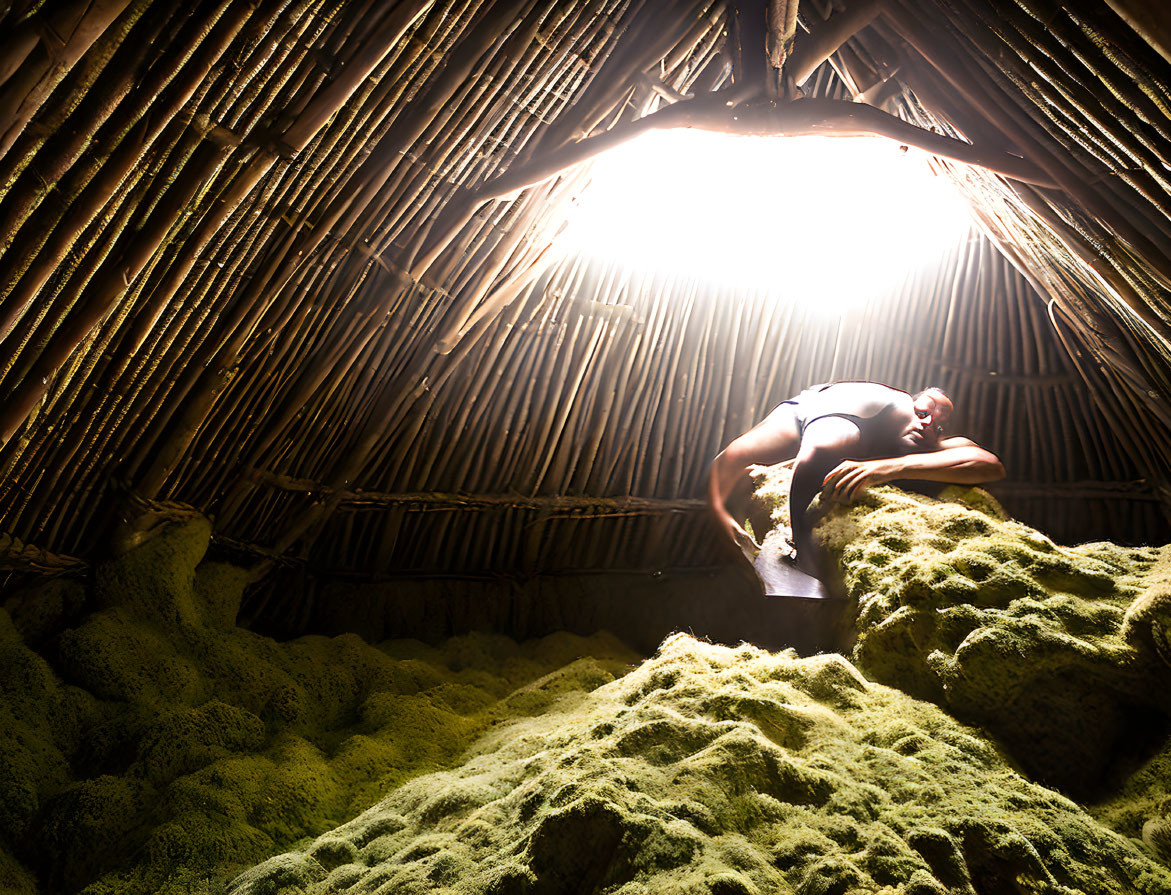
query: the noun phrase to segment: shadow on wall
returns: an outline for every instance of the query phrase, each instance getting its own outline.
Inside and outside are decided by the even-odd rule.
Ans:
[[[602,629],[613,632],[634,649],[649,655],[667,636],[680,630],[719,643],[735,645],[745,640],[772,650],[793,646],[808,652],[808,643],[793,641],[793,607],[762,597],[759,583],[748,564],[732,564],[712,570],[682,570],[534,576],[529,578],[500,577],[479,579],[421,578],[377,582],[347,581],[318,581],[296,570],[285,570],[263,586],[280,597],[267,600],[263,591],[244,601],[240,623],[267,635],[283,639],[309,632],[332,634],[355,632],[373,643],[387,638],[412,637],[431,643],[472,630],[499,633],[520,640],[564,630],[586,636]]]

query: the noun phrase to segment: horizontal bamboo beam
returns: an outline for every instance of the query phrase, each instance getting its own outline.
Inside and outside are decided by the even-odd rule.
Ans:
[[[530,496],[515,494],[459,494],[435,492],[409,492],[391,493],[333,489],[314,481],[250,468],[244,472],[245,477],[257,483],[281,490],[331,498],[341,507],[375,507],[410,506],[429,511],[513,508],[547,511],[596,511],[602,515],[654,513],[697,512],[706,510],[706,503],[699,499],[662,499],[630,496],[604,497],[566,495]]]
[[[1144,480],[1107,482],[1103,481],[1043,482],[1015,481],[1003,480],[986,486],[993,495],[1017,498],[1029,497],[1079,500],[1096,499],[1134,501],[1159,503],[1162,499],[1151,483]]]

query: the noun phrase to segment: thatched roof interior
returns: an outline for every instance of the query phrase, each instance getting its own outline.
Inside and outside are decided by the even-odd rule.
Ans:
[[[0,532],[58,554],[94,555],[118,519],[148,529],[161,501],[187,503],[214,515],[219,543],[248,555],[338,572],[380,575],[710,565],[718,561],[698,498],[709,458],[775,402],[814,380],[873,377],[908,389],[934,381],[955,391],[971,435],[1003,455],[1010,476],[1001,493],[1012,511],[1061,538],[1165,539],[1171,498],[1171,201],[1171,110],[1166,13],[1139,0],[1061,5],[1033,0],[804,0],[783,69],[763,2],[498,0],[484,3],[381,2],[13,2],[0,23]],[[600,266],[549,248],[569,201],[589,176],[588,153],[661,121],[723,129],[877,128],[998,169],[940,160],[971,197],[979,229],[932,273],[908,276],[882,310],[829,325],[774,297]],[[51,568],[58,559],[29,550],[4,562]],[[744,116],[730,124],[725,95]]]

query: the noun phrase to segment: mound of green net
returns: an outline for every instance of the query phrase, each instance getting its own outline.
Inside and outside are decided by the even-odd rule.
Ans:
[[[174,527],[96,572],[90,589],[59,581],[0,612],[0,886],[13,892],[218,892],[229,878],[237,895],[286,892],[695,893],[1170,893],[1171,822],[1171,751],[1156,749],[1170,707],[1171,551],[1099,544],[1067,549],[1009,519],[983,491],[954,490],[938,501],[882,487],[852,507],[833,509],[819,529],[857,606],[856,668],[841,656],[800,657],[713,646],[679,634],[643,665],[613,638],[557,635],[523,645],[488,635],[461,637],[435,648],[410,640],[371,646],[353,635],[279,643],[234,626],[244,575],[230,566],[202,562],[210,527],[200,517]],[[1086,791],[1112,775],[1092,813],[1017,772]]]
[[[97,570],[89,599],[101,608],[33,651],[24,640],[45,625],[40,615],[65,601],[60,582],[22,602],[13,619],[0,613],[0,891],[134,893],[217,891],[224,880],[265,857],[343,823],[409,777],[451,765],[478,734],[500,720],[542,710],[555,695],[540,689],[501,703],[516,687],[559,669],[564,685],[588,690],[624,672],[638,657],[607,636],[582,638],[562,633],[519,646],[507,638],[480,634],[452,639],[437,649],[412,640],[371,646],[355,636],[310,637],[282,644],[234,626],[244,576],[230,566],[199,562],[208,544],[209,525],[200,518],[172,528],[118,560]]]
[[[414,779],[366,812],[299,851],[269,860],[238,878],[229,890],[236,895],[288,890],[315,893],[665,893],[1013,893],[1147,893],[1171,891],[1171,875],[1131,841],[1104,828],[1071,801],[1018,775],[986,739],[929,704],[865,679],[837,654],[802,659],[791,653],[770,654],[748,645],[733,650],[677,635],[637,670],[590,693],[569,692],[546,714],[501,726],[482,738],[459,769]]]
[[[1171,619],[1171,548],[1127,548],[1104,542],[1064,548],[1032,528],[1009,519],[993,498],[980,489],[948,487],[937,500],[891,487],[870,488],[855,505],[830,508],[816,532],[839,566],[845,591],[856,604],[854,659],[867,676],[944,706],[960,718],[994,733],[1033,777],[1084,795],[1097,794],[1113,758],[1142,739],[1163,735],[1171,704],[1168,635]],[[777,516],[787,502],[787,470],[777,467],[762,471],[757,494]]]

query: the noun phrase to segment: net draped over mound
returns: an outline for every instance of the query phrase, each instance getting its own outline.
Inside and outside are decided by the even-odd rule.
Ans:
[[[1171,892],[1171,875],[1127,839],[1106,830],[1069,799],[1020,777],[986,739],[933,706],[865,679],[843,657],[770,654],[748,645],[733,650],[677,635],[637,670],[589,694],[569,694],[550,712],[496,729],[476,745],[466,763],[451,772],[414,779],[358,818],[313,842],[305,852],[273,858],[233,883],[232,895],[250,895],[293,884],[310,892],[814,892]]]
[[[1128,548],[1105,542],[1063,548],[1036,530],[1009,519],[995,499],[979,488],[944,488],[937,499],[891,487],[869,488],[853,506],[816,506],[824,514],[815,532],[837,561],[845,591],[856,604],[854,659],[868,677],[940,704],[956,716],[993,734],[1031,776],[1091,800],[1105,800],[1094,811],[1114,828],[1142,839],[1171,859],[1171,800],[1166,792],[1171,751],[1166,742],[1171,703],[1171,546]],[[756,498],[776,527],[765,537],[764,550],[775,550],[787,518],[789,467],[758,468]],[[1164,746],[1139,772],[1124,780],[1138,758],[1156,750],[1161,740]]]
[[[877,490],[847,512],[840,512],[821,525],[820,536],[839,557],[848,594],[858,603],[856,661],[869,677],[938,703],[969,723],[978,723],[1002,740],[1033,777],[1083,793],[1091,792],[1122,741],[1133,736],[1136,719],[1146,724],[1171,712],[1171,674],[1153,640],[1162,630],[1153,569],[1161,554],[1156,548],[1123,548],[1106,542],[1061,548],[1039,532],[1008,519],[989,495],[974,489],[948,489],[940,501],[887,488]]]

